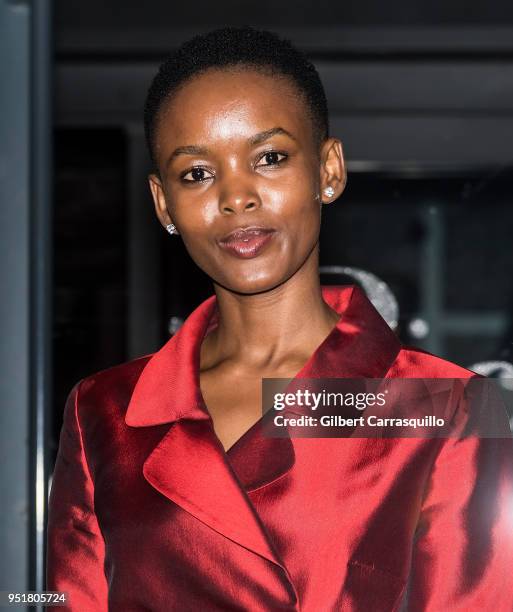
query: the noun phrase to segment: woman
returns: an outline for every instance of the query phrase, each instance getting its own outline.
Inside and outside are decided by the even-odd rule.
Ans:
[[[172,233],[180,236],[192,258],[213,280],[215,294],[198,307],[160,351],[85,378],[69,394],[51,493],[48,530],[48,589],[68,592],[68,608],[77,611],[290,611],[489,610],[504,612],[513,610],[513,590],[506,579],[513,560],[509,516],[513,482],[512,439],[317,439],[263,436],[260,386],[263,378],[471,378],[473,373],[445,360],[401,344],[358,286],[320,287],[318,270],[319,236],[322,208],[340,196],[347,181],[341,141],[329,136],[325,94],[315,69],[298,51],[272,34],[244,28],[218,30],[189,41],[162,65],[148,93],[145,114],[146,132],[155,169],[149,180],[158,219]]]

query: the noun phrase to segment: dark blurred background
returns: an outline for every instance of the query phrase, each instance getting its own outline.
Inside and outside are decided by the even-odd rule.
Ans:
[[[348,163],[348,186],[342,197],[324,211],[321,245],[322,283],[331,284],[361,283],[406,344],[413,344],[471,368],[496,377],[513,377],[513,206],[513,3],[505,2],[401,0],[387,6],[376,0],[352,2],[213,2],[176,3],[154,0],[143,2],[57,0],[53,3],[0,0],[1,63],[10,79],[2,105],[1,169],[2,215],[3,347],[2,455],[17,464],[5,478],[9,488],[2,527],[9,558],[0,588],[42,587],[45,498],[57,447],[65,399],[74,383],[86,375],[158,349],[200,301],[212,294],[211,281],[192,264],[179,238],[168,236],[155,218],[146,179],[149,167],[142,126],[142,109],[146,90],[164,55],[189,37],[217,26],[249,24],[279,32],[305,51],[318,67],[328,95],[332,134],[342,138]]]

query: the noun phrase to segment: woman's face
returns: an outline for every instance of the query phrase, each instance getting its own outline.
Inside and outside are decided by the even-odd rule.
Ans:
[[[339,140],[329,139],[320,147],[315,141],[311,120],[304,102],[293,84],[283,77],[269,76],[254,70],[223,70],[213,69],[194,78],[181,87],[164,108],[159,119],[156,147],[160,177],[150,175],[150,184],[158,216],[163,225],[174,223],[195,263],[216,283],[232,291],[248,294],[269,290],[289,279],[312,257],[316,257],[321,215],[321,201],[332,201],[343,191],[345,178],[341,146]],[[336,194],[328,199],[320,193],[327,186],[333,186]],[[226,240],[228,234],[241,228],[247,231]],[[261,228],[252,233],[248,227]]]

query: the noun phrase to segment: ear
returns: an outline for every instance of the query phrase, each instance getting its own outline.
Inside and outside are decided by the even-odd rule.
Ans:
[[[156,214],[160,222],[164,228],[172,222],[168,209],[162,183],[157,174],[150,174],[148,178],[150,190],[153,198]]]
[[[341,195],[345,188],[347,180],[347,175],[342,144],[340,140],[335,138],[328,138],[322,145],[320,158],[321,162],[320,173],[321,202],[326,204],[330,203],[336,199]],[[328,186],[332,188],[334,194],[329,196],[323,192]]]

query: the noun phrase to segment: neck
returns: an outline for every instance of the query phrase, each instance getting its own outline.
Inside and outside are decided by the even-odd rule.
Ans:
[[[298,272],[285,282],[266,292],[248,295],[237,294],[217,285],[215,289],[219,314],[219,325],[208,335],[202,346],[201,369],[206,370],[225,362],[236,364],[239,368],[259,371],[286,368],[287,363],[305,361],[330,332],[339,320],[339,315],[323,301],[318,270],[318,256],[307,261]]]

